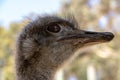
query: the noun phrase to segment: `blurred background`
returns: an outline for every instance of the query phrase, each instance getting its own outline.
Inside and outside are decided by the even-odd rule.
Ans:
[[[45,13],[50,14],[57,14],[63,16],[68,13],[69,13],[73,14],[76,18],[79,24],[81,29],[83,29],[93,31],[108,31],[112,32],[116,35],[115,36],[114,40],[109,43],[103,44],[98,45],[87,48],[83,51],[80,54],[77,58],[64,68],[58,71],[58,72],[55,77],[55,80],[120,80],[120,0],[0,0],[0,80],[15,80],[14,65],[14,60],[15,40],[16,36],[22,27],[23,28],[29,21],[28,17],[29,18],[31,18],[37,15]]]

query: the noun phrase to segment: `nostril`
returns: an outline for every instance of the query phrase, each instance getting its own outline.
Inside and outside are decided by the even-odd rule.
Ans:
[[[85,34],[96,34],[98,33],[94,32],[86,31]]]

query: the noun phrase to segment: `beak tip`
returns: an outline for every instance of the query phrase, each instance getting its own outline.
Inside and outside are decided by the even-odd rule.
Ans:
[[[105,33],[105,38],[109,41],[110,41],[114,38],[114,34],[110,32],[105,32],[104,35]]]

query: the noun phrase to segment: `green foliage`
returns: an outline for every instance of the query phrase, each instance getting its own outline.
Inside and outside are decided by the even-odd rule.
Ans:
[[[9,29],[5,29],[4,27],[0,27],[0,74],[3,74],[0,76],[0,80],[15,80],[15,76],[14,65],[14,58],[13,54],[14,56],[15,44],[16,34],[18,34],[19,30],[23,27],[24,23],[23,25],[24,22],[19,23],[15,22],[17,23],[12,23],[10,24]]]

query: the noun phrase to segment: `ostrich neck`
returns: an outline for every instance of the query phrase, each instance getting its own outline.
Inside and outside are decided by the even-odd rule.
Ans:
[[[36,60],[32,59],[28,60],[24,60],[22,56],[19,54],[17,54],[16,59],[15,63],[16,61],[16,80],[53,80],[54,76],[54,73],[57,71],[53,68],[48,66],[43,63],[42,62],[46,62],[47,63],[45,60],[43,61],[43,60],[38,63]]]
[[[55,71],[53,69],[49,69],[45,67],[46,68],[42,67],[44,68],[40,67],[42,68],[38,67],[40,68],[28,67],[26,68],[22,66],[17,68],[17,73],[16,71],[17,75],[17,79],[15,80],[53,80]]]

